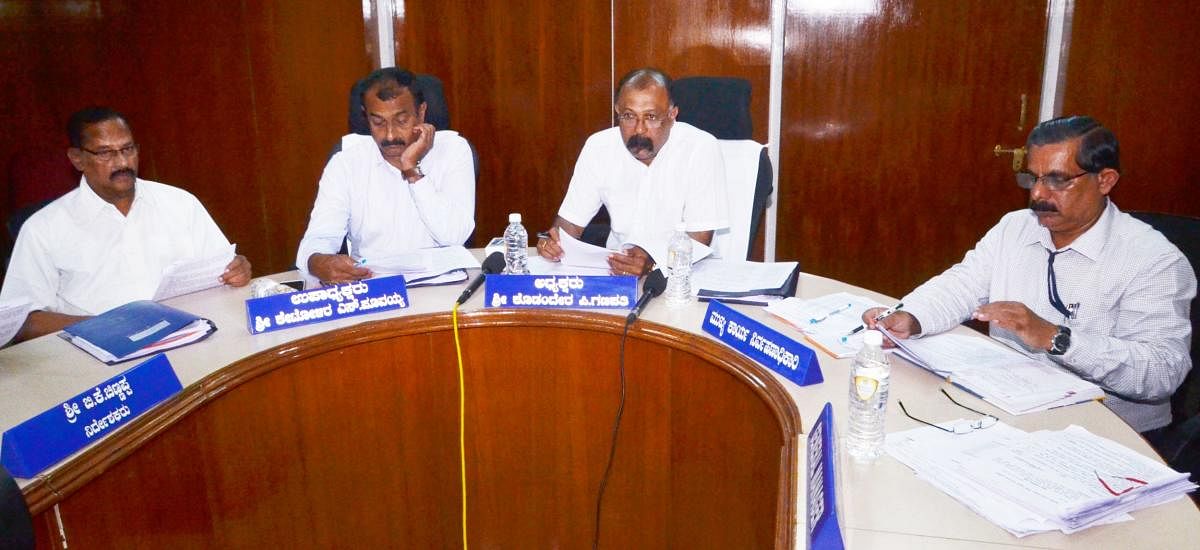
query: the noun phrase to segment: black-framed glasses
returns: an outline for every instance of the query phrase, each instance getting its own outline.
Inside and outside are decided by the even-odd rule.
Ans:
[[[953,403],[962,408],[981,415],[979,419],[972,421],[960,421],[956,422],[949,428],[912,416],[907,410],[902,401],[898,400],[898,403],[903,413],[909,418],[920,423],[951,433],[958,435],[970,433],[975,430],[990,428],[998,422],[998,418],[994,416],[974,409],[957,402],[944,388],[940,388],[941,393]]]
[[[647,128],[652,129],[657,129],[670,117],[654,112],[650,112],[640,115],[628,111],[617,114],[618,125],[625,127],[636,127],[639,120],[644,123]]]
[[[98,151],[94,151],[80,146],[79,149],[92,155],[103,162],[110,162],[116,159],[118,155],[125,157],[131,157],[137,154],[138,150],[138,146],[135,142],[118,149],[109,149]]]
[[[1060,191],[1064,190],[1068,187],[1077,179],[1092,172],[1085,171],[1072,176],[1062,176],[1051,174],[1041,176],[1037,176],[1029,172],[1018,172],[1016,175],[1016,180],[1019,187],[1026,189],[1031,189],[1040,181],[1053,191]]]

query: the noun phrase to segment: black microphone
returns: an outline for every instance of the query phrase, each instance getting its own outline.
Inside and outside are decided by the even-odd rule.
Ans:
[[[641,313],[652,298],[661,295],[665,289],[667,284],[667,280],[661,269],[655,269],[648,274],[643,285],[643,293],[634,308],[627,316],[627,324],[633,322]]]
[[[497,251],[492,253],[483,261],[481,273],[472,280],[456,301],[459,306],[466,302],[484,281],[487,274],[501,273],[505,266],[505,260],[502,252]]]

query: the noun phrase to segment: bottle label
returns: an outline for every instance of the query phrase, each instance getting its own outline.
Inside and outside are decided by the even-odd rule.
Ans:
[[[879,380],[871,377],[859,375],[854,377],[853,381],[856,395],[859,400],[866,401],[872,399],[878,390]]]

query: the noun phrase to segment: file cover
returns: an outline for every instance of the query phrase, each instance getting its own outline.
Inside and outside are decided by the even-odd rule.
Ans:
[[[113,364],[183,346],[203,339],[216,330],[215,324],[208,320],[178,309],[148,300],[129,303],[64,328],[60,336],[107,364]]]

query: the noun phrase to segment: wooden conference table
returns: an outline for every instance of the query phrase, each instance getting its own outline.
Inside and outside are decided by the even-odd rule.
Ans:
[[[217,288],[167,302],[213,320],[221,329],[206,341],[167,352],[185,391],[31,480],[18,480],[34,514],[40,547],[60,547],[63,536],[76,548],[145,547],[349,546],[455,547],[459,544],[458,391],[448,308],[463,286],[410,289],[410,308],[250,336],[245,327],[246,289]],[[604,509],[602,547],[804,547],[804,437],[826,401],[833,404],[838,432],[845,430],[848,362],[818,352],[825,383],[801,388],[731,351],[700,330],[705,304],[674,310],[653,302],[632,329],[627,347],[628,405]],[[490,310],[477,294],[459,313],[467,385],[469,522],[473,547],[585,547],[590,545],[596,487],[605,462],[618,389],[615,365],[624,313],[563,310]],[[847,548],[1193,548],[1200,537],[1200,512],[1188,498],[1136,513],[1132,522],[1095,527],[1070,536],[1054,533],[1015,538],[942,493],[887,455],[865,467],[842,456],[839,473],[840,520]],[[54,335],[0,350],[0,430],[6,430],[137,363],[108,368]],[[1133,430],[1098,402],[1014,418],[952,387],[954,396],[1023,430],[1060,429],[1074,423],[1152,457],[1155,453]],[[889,399],[915,404],[930,418],[952,418],[960,412],[937,392],[945,382],[897,359]],[[818,276],[802,274],[797,295],[810,298],[845,289],[888,303],[890,298]],[[756,307],[733,306],[784,333],[796,333]],[[917,427],[893,405],[887,417],[888,432]]]

